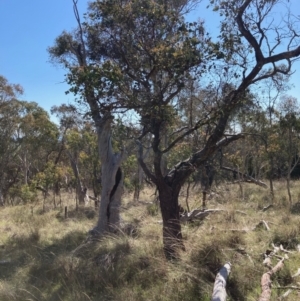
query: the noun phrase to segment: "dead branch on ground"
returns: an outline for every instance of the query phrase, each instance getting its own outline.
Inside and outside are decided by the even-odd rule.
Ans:
[[[278,262],[275,267],[274,267],[269,271],[263,274],[262,278],[261,279],[261,284],[262,292],[258,300],[259,301],[269,301],[271,296],[271,276],[280,270],[284,265],[284,258]]]

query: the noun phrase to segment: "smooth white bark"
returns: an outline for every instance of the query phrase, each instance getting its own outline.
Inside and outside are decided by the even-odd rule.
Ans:
[[[220,270],[216,277],[214,287],[211,301],[226,301],[226,295],[227,297],[226,290],[226,282],[228,277],[231,270],[231,265],[230,263],[226,263]]]
[[[101,199],[99,211],[99,216],[96,228],[94,229],[100,235],[112,229],[117,229],[120,225],[120,213],[121,197],[123,190],[123,175],[120,168],[122,162],[124,158],[124,152],[116,153],[113,152],[111,140],[111,124],[112,120],[111,116],[104,116],[101,121],[97,125],[97,129],[99,148],[99,153],[102,165],[102,186]]]

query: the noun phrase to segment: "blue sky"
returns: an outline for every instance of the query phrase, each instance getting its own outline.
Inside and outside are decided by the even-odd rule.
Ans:
[[[44,109],[49,110],[52,106],[73,101],[73,95],[63,93],[69,88],[64,82],[65,70],[59,68],[54,66],[50,63],[47,48],[52,45],[56,37],[64,30],[70,30],[76,26],[76,22],[73,13],[72,0],[0,0],[0,74],[7,78],[10,83],[17,83],[22,85],[25,91],[23,98],[24,100],[37,102]],[[218,23],[216,19],[217,15],[205,9],[205,5],[201,5],[197,12],[197,16],[206,21],[207,31],[215,31]],[[292,81],[297,87],[291,90],[288,94],[298,98],[300,102],[300,62],[295,67],[299,69],[293,76]],[[88,0],[78,0],[78,7],[81,13],[85,12]],[[293,9],[300,15],[300,0],[292,0],[294,4]]]
[[[22,85],[25,91],[23,99],[29,101],[34,101],[40,104],[44,109],[48,110],[54,105],[58,105],[64,102],[71,102],[73,99],[72,95],[64,95],[69,86],[63,83],[65,71],[49,63],[49,57],[47,51],[47,47],[53,45],[55,39],[64,29],[69,30],[76,26],[71,0],[0,0],[0,74],[7,78],[10,83],[17,83]],[[86,10],[87,0],[79,0],[78,4],[80,11],[84,12]]]

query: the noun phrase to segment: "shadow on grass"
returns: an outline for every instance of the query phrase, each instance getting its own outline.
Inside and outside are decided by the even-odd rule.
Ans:
[[[9,274],[3,277],[3,268],[0,269],[0,280],[14,275],[14,266],[16,268],[29,263],[28,261],[32,262],[34,255],[38,256],[43,261],[60,254],[72,251],[74,249],[86,239],[86,233],[79,231],[73,231],[69,233],[62,238],[58,240],[54,240],[52,244],[45,246],[39,243],[40,238],[40,234],[36,231],[32,231],[28,236],[17,236],[15,235],[9,239],[1,253],[2,256],[5,256],[5,253],[10,255],[6,262],[1,265],[1,267],[8,267]]]
[[[295,203],[291,206],[290,212],[293,214],[298,215],[300,214],[300,202],[297,202]]]
[[[59,279],[61,280],[62,273],[59,274],[60,264],[58,259],[64,257],[79,245],[86,239],[86,232],[73,231],[59,239],[54,240],[52,243],[46,245],[40,242],[40,236],[38,231],[32,231],[29,235],[23,236],[14,236],[9,239],[5,246],[5,250],[1,250],[1,257],[5,259],[5,254],[9,254],[9,258],[0,266],[0,280],[8,281],[12,283],[18,283],[20,290],[17,294],[19,300],[25,300],[31,294],[35,296],[34,300],[45,300],[44,296],[45,291],[59,291]],[[55,297],[46,300],[63,300],[55,293]],[[0,300],[6,300],[5,296],[2,296],[0,290]]]
[[[147,258],[132,255],[132,251],[127,236],[123,235],[107,237],[102,240],[86,243],[86,232],[73,231],[58,239],[54,239],[51,243],[45,245],[40,238],[38,231],[23,237],[19,236],[11,237],[2,253],[6,252],[10,254],[10,261],[0,266],[0,281],[4,280],[16,287],[14,300],[65,300],[79,301],[104,300],[113,300],[116,293],[112,288],[118,289],[128,285],[133,285],[142,279],[136,271],[148,270],[143,281],[146,288],[154,281],[158,281],[162,277],[153,277],[154,270],[152,270]],[[0,301],[11,301],[10,297],[6,297],[0,288]],[[77,249],[81,250],[75,254]]]

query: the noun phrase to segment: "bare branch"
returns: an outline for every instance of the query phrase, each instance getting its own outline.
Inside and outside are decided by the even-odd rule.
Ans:
[[[178,142],[179,142],[185,137],[193,132],[203,125],[208,123],[208,120],[201,122],[203,120],[199,120],[193,128],[191,128],[171,142],[167,148],[161,151],[162,153],[166,153],[171,150],[174,146],[176,146]]]
[[[250,45],[254,48],[256,56],[256,61],[259,62],[263,61],[264,57],[262,52],[260,46],[257,41],[248,29],[247,30],[245,26],[242,17],[245,11],[252,1],[253,0],[246,0],[242,6],[240,8],[236,18],[236,21],[238,25],[238,27],[243,36],[246,38]]]
[[[253,183],[257,185],[261,186],[265,188],[269,188],[268,187],[265,183],[253,178],[253,177],[250,176],[235,169],[229,167],[221,166],[220,168],[224,170],[229,171],[234,173],[239,174],[239,176],[243,179],[241,180],[249,183]]]

